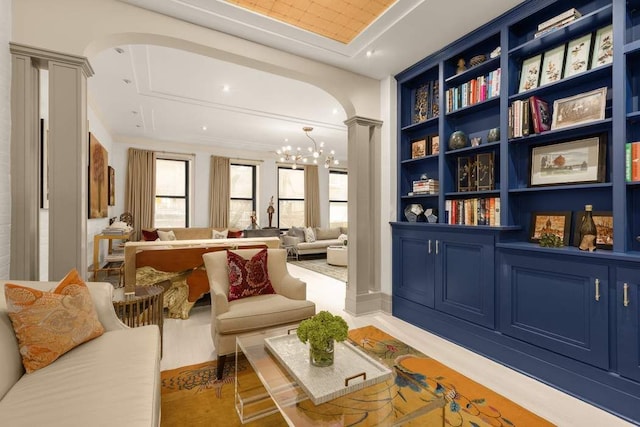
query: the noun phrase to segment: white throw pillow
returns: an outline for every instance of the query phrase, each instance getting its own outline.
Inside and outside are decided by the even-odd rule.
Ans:
[[[347,235],[345,234],[340,234],[339,238],[338,236],[338,240],[340,240],[344,245],[344,241],[347,240]]]
[[[305,241],[308,242],[315,242],[316,240],[315,234],[313,228],[309,227],[308,227],[306,228],[305,229]]]
[[[221,231],[213,230],[212,231],[212,238],[215,239],[224,239],[228,237],[228,229],[226,229]]]
[[[158,235],[161,241],[175,241],[176,237],[173,231],[174,230],[166,231],[158,230]]]

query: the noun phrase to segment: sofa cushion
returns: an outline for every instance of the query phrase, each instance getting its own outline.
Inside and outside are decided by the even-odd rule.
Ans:
[[[63,279],[53,292],[47,292],[9,283],[5,284],[5,296],[10,317],[18,340],[22,361],[28,374],[48,365],[73,348],[104,333],[104,329],[97,316],[89,291],[77,272],[74,268]]]
[[[315,232],[316,240],[336,239],[340,236],[341,232],[340,228],[338,227],[336,228],[316,228]]]
[[[239,255],[231,251],[227,251],[227,257],[229,280],[229,293],[228,300],[231,301],[252,296],[275,293],[269,278],[268,269],[268,253],[266,248],[258,252],[250,259],[246,259]]]
[[[243,236],[243,230],[229,230],[228,233],[227,238],[242,238]]]
[[[52,364],[29,375],[24,375],[0,401],[0,424],[4,426],[37,426],[58,427],[81,426],[109,426],[150,427],[159,425],[160,385],[160,340],[158,326],[152,325],[106,332],[100,337],[84,344],[63,355]]]
[[[141,232],[143,241],[155,241],[159,239],[158,229],[150,230],[142,229]]]
[[[224,239],[228,238],[228,234],[229,230],[227,229],[226,229],[219,231],[214,229],[213,231],[212,229],[212,234],[211,238],[214,239]]]
[[[305,236],[305,242],[315,242],[316,240],[314,229],[310,227],[306,227],[304,232]]]
[[[298,244],[298,250],[319,249],[323,249],[326,251],[327,246],[336,245],[343,245],[342,241],[335,239],[330,239],[326,240],[317,240],[314,242],[302,242]]]
[[[262,295],[230,302],[228,311],[216,317],[216,330],[221,334],[234,334],[267,328],[272,326],[295,322],[311,317],[315,314],[315,305],[312,301],[290,299],[278,294]]]
[[[296,237],[301,241],[305,241],[305,229],[301,227],[292,227],[288,230],[287,235],[289,236]]]
[[[348,227],[340,227],[341,233],[343,234],[347,234],[348,236]]]
[[[158,235],[161,241],[173,241],[177,239],[173,230],[165,231],[161,230],[157,230]]]

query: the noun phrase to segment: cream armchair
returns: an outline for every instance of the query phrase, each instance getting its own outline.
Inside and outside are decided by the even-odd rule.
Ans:
[[[269,277],[276,294],[252,296],[228,302],[229,282],[226,251],[207,253],[203,257],[210,287],[212,312],[211,325],[211,334],[215,350],[218,356],[217,377],[221,380],[227,355],[235,352],[235,339],[238,335],[277,327],[294,326],[301,321],[314,315],[316,310],[315,303],[306,300],[306,283],[289,275],[286,264],[286,249],[268,249],[267,265]],[[261,249],[241,249],[232,251],[248,260]]]

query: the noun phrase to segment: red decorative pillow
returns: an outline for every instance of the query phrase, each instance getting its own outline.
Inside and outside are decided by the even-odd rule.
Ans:
[[[142,237],[143,241],[155,241],[160,238],[159,237],[157,230],[158,229],[150,230],[143,230],[145,229],[141,230],[142,234]]]
[[[227,236],[227,238],[242,238],[243,236],[243,232],[242,230],[232,231],[234,230],[229,230]]]
[[[270,294],[274,294],[275,292],[269,279],[267,264],[268,253],[266,248],[260,251],[249,260],[245,259],[239,255],[227,250],[227,259],[229,271],[229,283],[230,283],[228,300],[231,301],[255,295]]]

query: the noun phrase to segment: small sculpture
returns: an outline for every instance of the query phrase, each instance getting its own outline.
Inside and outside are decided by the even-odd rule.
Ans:
[[[456,72],[457,74],[464,72],[466,69],[465,63],[466,65],[466,63],[464,59],[462,58],[461,57],[458,61],[457,65],[458,65]]]
[[[494,58],[500,56],[501,52],[501,48],[499,45],[497,48],[493,50],[490,54],[490,58]]]
[[[260,228],[257,224],[257,216],[255,211],[252,211],[250,217],[251,223],[247,229],[254,230],[260,229]]]
[[[273,200],[273,196],[271,196],[271,197],[268,208],[267,209],[268,216],[269,228],[272,228],[272,223],[273,215],[275,210],[273,204],[274,204]]]

